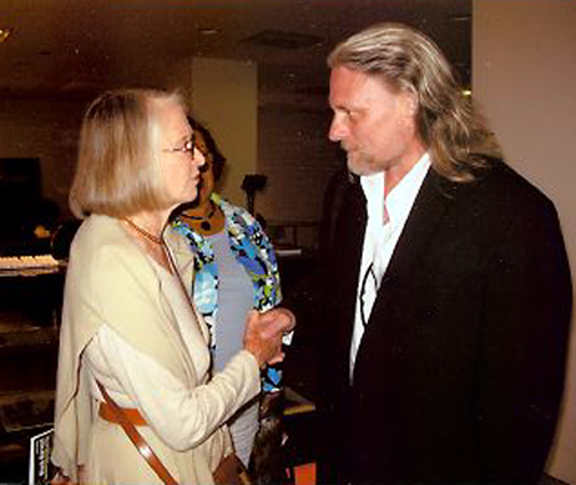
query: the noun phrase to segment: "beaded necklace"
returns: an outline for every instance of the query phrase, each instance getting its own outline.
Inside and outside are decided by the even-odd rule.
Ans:
[[[210,231],[212,228],[212,224],[209,220],[214,216],[216,209],[216,205],[211,201],[211,209],[210,213],[206,216],[202,215],[203,216],[196,216],[185,214],[183,214],[184,217],[193,220],[200,221],[200,228],[204,231]]]

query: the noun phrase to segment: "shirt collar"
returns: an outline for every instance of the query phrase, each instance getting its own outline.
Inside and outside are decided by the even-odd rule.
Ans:
[[[384,201],[385,172],[360,177],[360,182],[367,200],[367,208],[369,220],[374,221],[381,221],[381,225],[385,223],[385,214],[387,213],[389,221],[394,225],[406,218],[411,208],[431,164],[428,152],[426,152],[412,168],[400,181],[388,195]]]

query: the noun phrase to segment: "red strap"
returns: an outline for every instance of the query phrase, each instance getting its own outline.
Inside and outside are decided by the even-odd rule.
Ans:
[[[144,418],[141,414],[138,409],[134,408],[121,408],[123,415],[129,420],[132,425],[137,426],[147,426],[147,423]],[[118,420],[115,412],[113,408],[106,402],[102,402],[99,406],[99,416],[103,419],[111,423],[120,424]]]
[[[125,415],[120,407],[114,402],[100,382],[96,381],[101,393],[107,404],[111,409],[115,415],[116,421],[123,429],[138,451],[162,481],[165,485],[179,485],[173,477],[136,428]]]

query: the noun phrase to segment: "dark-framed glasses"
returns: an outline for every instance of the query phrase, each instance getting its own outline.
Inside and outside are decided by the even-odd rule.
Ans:
[[[176,147],[168,148],[163,150],[164,152],[171,153],[181,153],[185,154],[187,153],[193,156],[196,145],[195,133],[192,133],[190,140],[185,141],[183,145]]]

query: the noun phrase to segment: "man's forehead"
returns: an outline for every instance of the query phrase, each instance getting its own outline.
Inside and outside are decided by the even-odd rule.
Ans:
[[[381,94],[385,90],[388,94],[392,94],[385,81],[378,76],[358,70],[355,70],[345,66],[339,66],[332,69],[330,76],[330,84],[329,101],[334,104],[345,102],[349,103],[354,101],[359,103],[363,100],[367,100]]]

